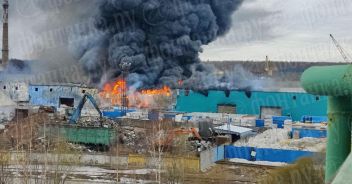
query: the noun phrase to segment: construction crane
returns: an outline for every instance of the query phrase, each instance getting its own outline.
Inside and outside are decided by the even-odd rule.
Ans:
[[[81,112],[85,103],[87,103],[86,102],[88,98],[99,114],[101,120],[102,118],[102,113],[99,108],[93,96],[88,93],[86,93],[83,97],[76,109],[74,111],[69,121],[70,124],[77,124],[78,121],[81,116]]]
[[[343,58],[345,62],[351,63],[350,62],[350,60],[347,56],[347,55],[342,47],[334,37],[331,33],[330,36],[333,42]]]

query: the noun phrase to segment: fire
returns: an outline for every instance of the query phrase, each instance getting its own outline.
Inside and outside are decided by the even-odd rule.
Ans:
[[[171,96],[171,89],[167,86],[162,87],[164,88],[158,89],[151,89],[143,90],[140,92],[144,95],[151,95],[149,96],[156,95],[160,95]]]
[[[104,85],[103,92],[112,94],[116,95],[118,94],[122,94],[124,90],[128,89],[127,88],[126,85],[126,81],[122,80],[120,80],[116,81],[117,82],[110,84],[112,83],[108,83]]]
[[[127,89],[127,85],[126,81],[120,79],[113,83],[108,83],[104,85],[102,92],[100,92],[100,94],[101,98],[105,99],[109,99],[110,103],[113,105],[121,105],[122,97],[123,92]]]
[[[103,89],[100,93],[101,98],[107,100],[113,105],[121,105],[122,97],[122,96],[125,91],[129,102],[129,106],[132,106],[142,108],[147,108],[157,104],[155,101],[156,97],[171,97],[172,93],[172,90],[167,86],[163,86],[162,88],[158,89],[147,89],[139,91],[130,91],[128,88],[126,81],[120,79],[112,83],[108,83],[104,85]]]

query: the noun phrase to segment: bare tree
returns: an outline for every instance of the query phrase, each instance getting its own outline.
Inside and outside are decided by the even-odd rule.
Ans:
[[[9,170],[10,160],[10,153],[6,151],[1,151],[0,154],[0,182],[1,184],[5,184],[12,183],[12,175]]]
[[[51,179],[54,184],[63,184],[67,181],[67,177],[75,168],[75,166],[79,165],[81,156],[81,154],[79,151],[72,149],[70,145],[66,140],[59,137],[57,141],[54,145],[54,149],[51,154],[55,156],[55,162],[51,167]]]

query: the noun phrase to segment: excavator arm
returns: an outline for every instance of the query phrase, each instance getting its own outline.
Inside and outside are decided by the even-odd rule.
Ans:
[[[86,93],[83,97],[76,109],[74,111],[69,121],[70,124],[76,124],[81,116],[81,112],[83,108],[86,102],[88,98],[92,104],[99,114],[100,118],[102,118],[102,113],[99,108],[95,100],[91,94]]]

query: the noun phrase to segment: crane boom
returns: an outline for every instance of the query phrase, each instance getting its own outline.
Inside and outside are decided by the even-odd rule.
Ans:
[[[330,36],[335,45],[340,53],[344,60],[344,61],[349,63],[350,61],[343,49],[336,39],[334,37],[331,33]]]

